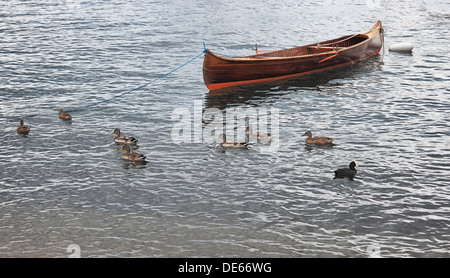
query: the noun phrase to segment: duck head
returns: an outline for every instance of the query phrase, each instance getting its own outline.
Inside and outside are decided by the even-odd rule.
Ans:
[[[118,128],[115,128],[113,132],[110,134],[116,134],[119,138],[121,133],[120,130]]]
[[[125,151],[125,153],[130,153],[130,146],[126,145],[125,145],[120,149],[117,151]]]
[[[305,132],[302,136],[307,136],[309,138],[313,137],[312,136],[312,135],[311,131],[309,131]]]

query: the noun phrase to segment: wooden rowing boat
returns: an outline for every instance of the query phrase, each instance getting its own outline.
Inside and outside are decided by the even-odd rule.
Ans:
[[[203,67],[203,75],[206,86],[211,90],[216,90],[228,87],[263,82],[267,82],[286,78],[290,78],[352,64],[356,62],[379,53],[383,45],[383,28],[380,20],[366,32],[346,36],[313,44],[282,50],[273,51],[255,55],[240,57],[223,57],[216,54],[207,49],[205,55]]]

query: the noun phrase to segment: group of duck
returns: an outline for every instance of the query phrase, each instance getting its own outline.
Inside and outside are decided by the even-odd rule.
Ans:
[[[335,175],[334,179],[339,178],[348,178],[352,181],[357,172],[356,167],[357,166],[356,162],[352,161],[349,165],[349,168],[341,168],[334,171]],[[306,141],[307,144],[324,145],[331,145],[334,140],[333,138],[327,137],[319,137],[321,136],[312,137],[312,135],[311,131],[308,131],[303,134],[303,136],[307,136]]]
[[[310,145],[322,145],[320,146],[332,145],[334,139],[329,137],[323,137],[319,136],[313,137],[311,131],[307,131],[301,136],[307,136],[306,143]],[[335,175],[334,179],[339,178],[347,178],[353,180],[357,172],[356,168],[357,164],[353,161],[349,164],[349,168],[341,168],[334,171]],[[245,130],[248,138],[260,140],[261,142],[268,143],[273,139],[270,133],[262,133],[258,132],[254,133],[250,127]],[[227,141],[226,135],[222,134],[219,138],[221,137],[222,141],[221,146],[224,148],[247,148],[249,145],[248,141],[244,143],[235,141],[231,142]]]
[[[117,151],[124,151],[122,157],[124,160],[131,161],[133,165],[138,165],[135,163],[145,163],[146,155],[136,152],[132,152],[130,146],[136,146],[138,141],[136,138],[129,136],[121,136],[121,131],[117,128],[111,133],[116,135],[113,142],[124,146]],[[312,145],[320,145],[324,146],[333,144],[334,139],[329,137],[323,137],[319,136],[313,137],[311,131],[307,131],[301,136],[306,136],[306,143]],[[349,164],[349,168],[341,168],[334,171],[335,175],[334,179],[339,178],[349,178],[351,181],[357,173],[356,166],[358,165],[353,161]],[[271,133],[262,133],[258,132],[254,133],[250,127],[245,130],[246,136],[250,139],[255,139],[265,143],[270,143],[272,139]],[[234,148],[241,149],[248,148],[250,142],[227,141],[226,134],[222,134],[218,138],[222,138],[221,147],[224,148]],[[25,125],[23,119],[21,119],[16,131],[20,134],[25,135],[30,133],[31,128]],[[71,121],[72,117],[69,113],[59,109],[59,119],[66,121]]]
[[[117,128],[111,133],[116,135],[114,139],[115,143],[123,145],[123,147],[117,151],[125,151],[122,155],[123,160],[132,161],[132,165],[137,165],[136,162],[141,163],[146,163],[145,158],[146,160],[146,155],[136,152],[131,152],[131,150],[130,146],[136,146],[138,141],[139,140],[135,138],[130,136],[121,136],[121,131]]]
[[[17,128],[17,132],[20,134],[25,135],[29,134],[31,130],[29,126],[24,125],[24,123],[23,119],[21,119],[18,127]],[[64,110],[60,108],[59,113],[59,118],[62,120],[67,121],[71,121],[72,119],[72,117],[70,113],[62,111]]]
[[[121,131],[117,128],[111,133],[116,135],[114,141],[118,144],[124,145],[123,147],[117,151],[124,151],[121,157],[125,160],[132,161],[133,165],[136,165],[136,162],[145,162],[146,156],[140,153],[135,152],[131,152],[130,146],[136,146],[138,139],[128,136],[121,136]],[[21,119],[18,127],[17,128],[17,133],[22,135],[26,135],[30,133],[31,129],[29,126],[25,125],[23,119]],[[72,117],[70,113],[62,111],[64,110],[60,108],[59,113],[59,118],[64,121],[71,121]]]

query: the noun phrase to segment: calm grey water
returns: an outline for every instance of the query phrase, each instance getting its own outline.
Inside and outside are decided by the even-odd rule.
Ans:
[[[70,244],[78,244],[82,257],[368,257],[450,257],[450,59],[448,49],[450,42],[450,4],[446,1],[305,1],[172,1],[130,1],[0,0],[0,257],[65,257],[71,254],[67,249]],[[366,30],[379,19],[384,23],[386,46],[405,41],[415,44],[413,54],[386,53],[348,68],[306,78],[240,89],[219,94],[207,91],[202,78],[202,57],[142,89],[82,111],[74,112],[72,123],[61,122],[56,114],[60,108],[70,110],[105,100],[142,85],[178,67],[203,52],[203,40],[212,51],[233,56],[254,54],[250,46],[256,43],[263,49],[282,49]],[[177,109],[187,109],[193,118],[196,103],[225,112],[235,108],[279,111],[279,148],[265,153],[263,145],[255,145],[249,150],[223,150],[214,143],[196,142],[176,144],[170,135],[175,124],[171,114]],[[137,151],[148,155],[148,164],[135,166],[122,160],[111,134],[116,127],[140,140]],[[307,130],[336,139],[333,147],[308,147],[301,136]],[[361,167],[354,181],[332,179],[334,170],[348,165],[354,159]],[[19,117],[33,130],[25,137],[16,134]]]

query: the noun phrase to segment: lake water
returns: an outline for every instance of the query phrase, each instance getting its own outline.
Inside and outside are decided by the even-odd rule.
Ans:
[[[11,0],[0,3],[0,257],[66,257],[74,252],[83,257],[370,257],[450,257],[450,55],[450,5],[448,1],[296,1],[145,1]],[[257,43],[260,49],[282,49],[316,42],[367,30],[378,20],[384,24],[386,50],[377,56],[347,68],[305,78],[230,90],[220,93],[207,91],[202,79],[203,41],[212,52],[233,56],[254,54],[251,46]],[[227,113],[249,111],[268,115],[271,129],[277,133],[277,148],[255,143],[249,150],[224,150],[215,143],[202,138],[176,144],[173,132],[180,122],[177,111],[182,111],[192,125],[191,133],[210,127],[206,112]],[[139,140],[137,151],[146,154],[148,163],[136,165],[123,161],[111,133],[116,127]],[[333,147],[313,147],[305,145],[303,132],[335,138]],[[333,179],[335,169],[347,166],[352,159],[359,164],[355,180]],[[404,41],[414,44],[413,54],[387,52],[388,45]],[[21,116],[32,129],[28,136],[17,135],[16,128]],[[62,122],[57,115],[60,108],[73,111],[73,122]],[[167,76],[155,80],[197,56],[201,56]],[[227,129],[244,130],[244,126],[227,123]],[[143,88],[122,94],[153,81]]]

